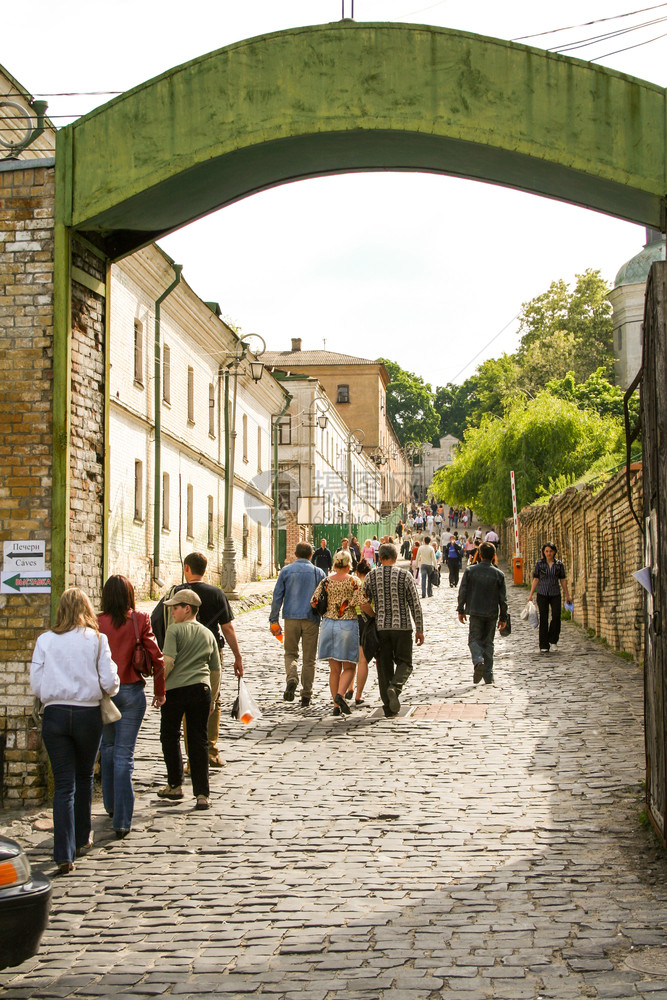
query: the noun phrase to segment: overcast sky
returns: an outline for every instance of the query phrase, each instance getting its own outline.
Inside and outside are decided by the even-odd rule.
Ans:
[[[302,337],[304,350],[322,348],[368,357],[387,356],[436,386],[465,379],[482,359],[515,349],[518,341],[516,317],[523,303],[546,289],[551,282],[596,267],[608,281],[646,242],[643,228],[561,203],[486,184],[432,174],[372,174],[329,177],[281,186],[241,201],[161,241],[162,247],[184,267],[184,277],[202,299],[219,301],[224,315],[246,332],[261,332],[271,349],[289,349],[291,337]],[[292,27],[340,20],[343,0],[164,0],[118,0],[103,4],[96,0],[32,0],[29,12],[19,3],[4,8],[0,62],[35,96],[72,93],[77,96],[48,96],[50,117],[60,126],[110,98],[83,92],[126,90],[176,65],[243,38]],[[406,0],[354,0],[354,20],[433,24],[507,38],[574,27],[526,41],[546,48],[643,24],[634,31],[601,40],[571,53],[667,86],[667,37],[612,55],[608,53],[667,34],[667,3],[641,8],[627,0],[561,0],[557,3],[442,0],[438,3]],[[632,17],[608,19],[635,10]]]

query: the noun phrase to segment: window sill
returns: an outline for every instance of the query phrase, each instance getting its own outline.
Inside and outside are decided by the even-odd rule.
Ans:
[[[139,389],[144,390],[144,383],[139,380],[140,379],[134,378],[133,382],[134,386],[134,387]]]

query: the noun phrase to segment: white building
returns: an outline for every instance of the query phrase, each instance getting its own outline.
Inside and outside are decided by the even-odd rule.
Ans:
[[[296,375],[282,378],[282,385],[293,397],[288,413],[279,421],[279,505],[281,509],[296,511],[299,524],[327,523],[372,522],[380,518],[381,481],[377,466],[362,449],[362,435],[349,428],[330,401],[316,377]]]
[[[224,372],[239,340],[212,308],[197,297],[183,279],[161,303],[158,341],[161,359],[155,372],[156,301],[175,281],[173,262],[154,244],[111,267],[111,329],[109,353],[109,463],[108,572],[128,575],[141,595],[149,594],[152,579],[180,583],[183,557],[196,549],[209,557],[209,582],[220,583],[224,532],[225,464]],[[272,574],[271,418],[284,407],[285,393],[269,372],[255,385],[243,363],[238,377],[232,526],[238,578],[241,582]],[[156,434],[156,384],[160,421]]]
[[[615,383],[623,389],[628,387],[640,369],[642,358],[642,333],[646,282],[652,264],[656,261],[665,259],[665,235],[647,228],[647,242],[642,250],[634,257],[623,265],[616,276],[609,298],[613,308],[613,337],[615,360]]]
[[[450,434],[440,437],[438,448],[427,442],[414,454],[415,462],[412,475],[413,495],[420,502],[426,500],[435,472],[453,462],[460,440]]]

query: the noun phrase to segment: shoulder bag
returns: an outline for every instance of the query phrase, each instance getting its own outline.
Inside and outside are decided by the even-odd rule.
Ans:
[[[148,652],[143,645],[140,635],[136,612],[132,611],[131,616],[135,634],[135,645],[132,658],[131,665],[135,672],[143,678],[152,676],[154,672],[153,663]]]
[[[322,586],[316,605],[313,608],[314,613],[318,616],[322,617],[328,609],[328,581],[324,580]]]
[[[104,725],[115,723],[121,718],[121,713],[113,701],[111,697],[102,687],[99,675],[99,661],[101,649],[101,639],[98,635],[98,647],[96,663],[96,669],[102,695],[100,702],[100,710],[102,721]]]

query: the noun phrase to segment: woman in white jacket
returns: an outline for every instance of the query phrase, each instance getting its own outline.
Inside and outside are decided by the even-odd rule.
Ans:
[[[70,588],[62,594],[53,627],[38,637],[32,659],[30,679],[33,692],[44,705],[42,736],[51,764],[54,777],[53,817],[54,823],[54,859],[62,875],[72,870],[74,858],[84,853],[92,846],[91,817],[94,766],[102,735],[100,704],[103,692],[114,695],[119,691],[118,672],[111,656],[107,637],[99,632],[97,619],[87,595],[78,588]]]

